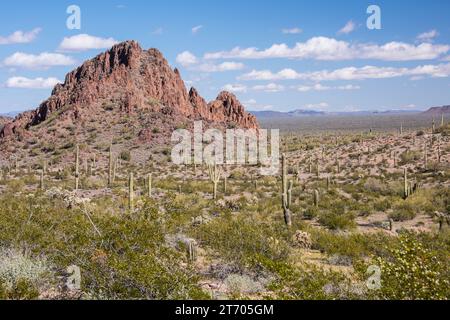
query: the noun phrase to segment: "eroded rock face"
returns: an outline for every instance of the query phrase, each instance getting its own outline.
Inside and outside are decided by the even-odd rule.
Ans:
[[[215,101],[210,102],[208,106],[212,116],[212,121],[223,122],[232,122],[241,127],[254,129],[258,129],[259,127],[256,117],[246,112],[244,108],[235,95],[229,92],[223,91],[218,96]]]
[[[143,50],[136,41],[127,41],[116,45],[109,50],[86,62],[76,69],[66,75],[64,83],[56,85],[52,92],[51,97],[42,103],[39,108],[29,114],[27,119],[17,119],[11,124],[4,127],[0,134],[3,137],[12,135],[21,128],[28,129],[41,123],[48,119],[51,115],[69,117],[75,120],[84,118],[89,119],[90,114],[104,111],[101,107],[110,106],[121,111],[130,113],[141,110],[151,110],[168,116],[172,115],[181,116],[187,119],[203,119],[208,121],[225,123],[232,122],[237,126],[245,128],[259,128],[256,118],[246,112],[235,96],[230,93],[222,92],[217,99],[209,104],[204,100],[193,87],[188,93],[179,71],[172,69],[161,53],[156,49]]]

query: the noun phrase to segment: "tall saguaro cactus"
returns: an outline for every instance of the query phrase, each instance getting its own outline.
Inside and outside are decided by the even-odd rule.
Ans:
[[[427,148],[427,144],[425,141],[424,146],[424,169],[427,170],[428,166],[428,155]]]
[[[111,187],[113,183],[113,162],[112,147],[112,143],[109,148],[109,168],[108,181],[108,185]]]
[[[208,172],[210,180],[213,184],[213,199],[216,200],[217,198],[217,186],[222,174],[222,169],[215,164],[213,165],[208,165]]]
[[[407,169],[405,166],[404,171],[404,199],[407,199],[409,195],[409,187],[407,175]]]
[[[317,207],[319,206],[320,196],[319,197],[319,192],[316,188],[316,190],[314,190],[314,206]]]
[[[292,222],[290,208],[289,194],[293,194],[288,189],[287,172],[286,157],[284,153],[282,156],[282,204],[284,216],[285,223],[289,228],[292,224]],[[292,184],[289,185],[292,187]]]
[[[75,166],[75,190],[78,190],[79,188],[79,175],[80,177],[79,168],[79,146],[77,143],[76,147],[76,151]]]
[[[151,197],[152,195],[152,175],[150,172],[147,177],[147,189],[148,197]]]
[[[43,168],[40,172],[40,177],[39,188],[42,190],[44,190],[45,186],[44,188],[44,170]]]
[[[134,176],[133,172],[130,172],[129,177],[129,186],[128,184],[129,190],[128,199],[129,209],[130,211],[134,211]]]

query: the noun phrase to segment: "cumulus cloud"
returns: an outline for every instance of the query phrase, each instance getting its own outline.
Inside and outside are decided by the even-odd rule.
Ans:
[[[304,42],[298,42],[295,46],[291,47],[285,44],[274,44],[269,48],[261,50],[254,47],[244,48],[236,47],[229,51],[223,51],[207,53],[204,56],[205,59],[261,59],[274,58],[307,59],[333,61],[359,59],[369,59],[389,61],[401,61],[430,60],[438,58],[450,51],[450,45],[436,45],[429,43],[422,43],[417,45],[400,42],[390,42],[382,45],[372,44],[353,44],[348,42],[326,37],[314,37]]]
[[[320,102],[322,103],[312,104],[307,104],[303,106],[304,109],[315,110],[323,111],[325,109],[329,107],[329,104],[325,102]]]
[[[224,62],[216,65],[208,63],[198,65],[195,69],[195,70],[207,73],[218,72],[224,72],[229,71],[242,70],[245,66],[244,64],[235,62]]]
[[[296,27],[294,28],[283,29],[282,32],[284,34],[299,34],[303,32],[303,30],[299,28]]]
[[[427,42],[431,42],[440,34],[435,30],[430,30],[430,31],[422,33],[417,36],[417,40],[420,41]]]
[[[188,51],[184,51],[176,56],[176,62],[182,66],[191,70],[206,73],[222,72],[231,71],[241,70],[245,68],[245,66],[243,63],[235,62],[229,61],[231,62],[223,62],[219,64],[215,64],[210,62],[203,62],[195,56],[195,55]]]
[[[348,34],[354,31],[356,27],[355,23],[352,21],[348,21],[345,26],[338,31],[338,34]]]
[[[44,78],[39,77],[39,78],[32,79],[24,77],[12,77],[7,80],[5,86],[8,88],[14,88],[37,89],[44,89],[53,88],[56,84],[61,83],[61,81],[54,77]]]
[[[63,51],[83,51],[95,49],[106,49],[111,47],[118,43],[118,41],[112,38],[105,38],[97,37],[86,34],[80,34],[70,37],[65,37],[59,46],[59,49]]]
[[[192,34],[197,34],[203,27],[203,25],[199,25],[194,27],[191,29]]]
[[[57,66],[67,66],[72,65],[76,62],[70,57],[62,54],[45,52],[38,55],[28,54],[20,52],[17,52],[12,55],[6,58],[3,62],[4,65],[8,67],[17,67],[33,69],[47,68]]]
[[[240,93],[247,92],[247,88],[245,85],[237,84],[227,84],[222,87],[222,90],[236,93]]]
[[[0,37],[0,45],[15,44],[31,43],[38,35],[42,30],[41,28],[36,28],[31,31],[28,32],[18,31],[13,32],[11,35],[5,37],[1,36]]]
[[[268,83],[270,84],[262,85],[257,85],[252,87],[252,90],[268,92],[272,92],[271,93],[283,91],[285,89],[284,86],[274,83]]]
[[[292,69],[284,69],[278,72],[274,73],[268,70],[254,70],[237,78],[240,80],[261,80],[265,81],[286,80],[298,80],[323,81],[348,80],[384,79],[406,76],[450,77],[450,63],[445,64],[433,65],[424,65],[413,68],[378,67],[374,66],[354,67],[349,67],[338,69],[332,71],[326,70],[302,73],[299,73]]]
[[[297,86],[296,89],[301,92],[318,91],[339,90],[356,90],[360,89],[360,86],[349,84],[350,85],[336,86],[325,86],[319,83],[309,86],[303,85]]]
[[[198,63],[198,61],[195,55],[188,51],[185,51],[177,55],[176,60],[176,62],[184,67],[188,67],[190,66]]]

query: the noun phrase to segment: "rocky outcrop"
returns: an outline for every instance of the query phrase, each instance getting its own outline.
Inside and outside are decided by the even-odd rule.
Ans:
[[[127,41],[116,45],[109,50],[86,62],[76,69],[66,75],[64,83],[56,85],[51,96],[34,111],[29,114],[29,119],[16,120],[1,131],[0,136],[10,136],[20,128],[28,129],[45,121],[53,114],[60,116],[70,117],[75,120],[84,118],[89,119],[93,113],[97,114],[102,107],[109,106],[120,111],[129,113],[143,110],[147,110],[189,119],[203,119],[208,121],[225,123],[232,122],[242,128],[259,128],[256,119],[247,113],[234,95],[222,92],[216,100],[208,104],[193,87],[188,93],[179,71],[172,69],[161,53],[156,49],[143,50],[136,41]]]
[[[209,110],[211,113],[212,120],[216,122],[231,122],[235,124],[240,127],[258,129],[259,127],[257,120],[255,116],[245,111],[243,106],[236,97],[235,95],[229,92],[223,91],[218,96],[215,101],[210,102],[208,105]]]

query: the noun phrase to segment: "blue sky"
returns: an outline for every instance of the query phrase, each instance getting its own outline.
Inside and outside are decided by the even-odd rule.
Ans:
[[[161,50],[171,65],[179,68],[188,88],[194,85],[207,100],[211,100],[223,89],[232,90],[249,110],[278,110],[309,109],[329,111],[404,109],[425,109],[431,106],[450,104],[450,1],[369,1],[357,0],[335,1],[210,0],[174,1],[107,1],[16,1],[2,1],[0,15],[0,113],[33,109],[49,96],[54,84],[64,80],[65,74],[87,59],[105,50],[114,43],[130,39],[137,40],[144,49],[155,47]],[[373,3],[381,9],[381,30],[370,30],[366,27],[367,7]],[[71,30],[66,27],[68,5],[77,5],[81,10],[81,30]]]

